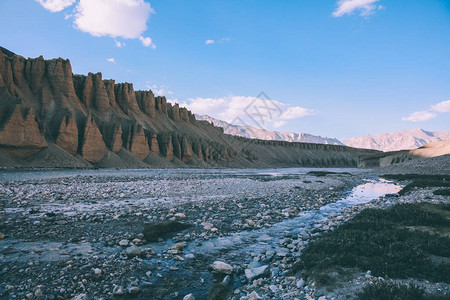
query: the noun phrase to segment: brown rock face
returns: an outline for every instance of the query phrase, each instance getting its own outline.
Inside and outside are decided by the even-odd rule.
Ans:
[[[48,146],[48,145],[44,137],[39,128],[38,124],[35,119],[35,115],[33,109],[23,112],[21,105],[16,105],[11,115],[1,127],[0,125],[0,146],[2,149],[10,154],[19,158],[24,158],[30,156]]]
[[[123,133],[121,124],[116,129],[113,135],[112,140],[113,138],[111,145],[111,150],[115,153],[119,152],[123,145],[122,138],[122,133]]]
[[[194,153],[198,156],[200,160],[204,160],[202,149],[202,146],[200,141],[198,141],[194,143],[193,146]]]
[[[161,153],[167,160],[172,161],[174,157],[174,151],[172,142],[172,138],[171,134],[165,133],[164,134],[158,135],[158,142],[160,146]]]
[[[114,88],[116,100],[116,102],[123,111],[127,114],[131,112],[138,112],[139,108],[136,100],[136,96],[133,88],[133,84],[127,83],[119,83],[121,84],[116,84]]]
[[[172,108],[170,104],[168,104],[168,108],[172,110],[171,115],[170,113],[171,118],[175,121],[179,121],[180,119],[180,112],[179,105],[177,104],[175,104]]]
[[[134,130],[132,135],[131,140],[130,152],[137,157],[142,160],[146,158],[149,155],[150,151],[147,139],[145,135],[145,133],[143,129],[138,127]]]
[[[173,153],[174,157],[178,158],[180,161],[182,158],[182,154],[181,145],[177,135],[175,133],[173,134],[172,135]]]
[[[136,99],[140,109],[147,115],[151,117],[151,118],[155,118],[156,116],[156,106],[155,99],[154,95],[152,91],[136,91]]]
[[[74,82],[74,86],[78,97],[85,106],[89,108],[94,108],[101,112],[106,111],[110,106],[110,100],[106,88],[102,79],[102,74],[100,73],[92,74],[94,73],[89,73],[88,76],[80,75],[75,75],[73,78]]]
[[[162,112],[166,114],[167,114],[167,102],[166,97],[162,96],[157,96],[155,99],[156,109],[157,111]]]
[[[156,133],[153,133],[151,136],[149,143],[150,145],[150,150],[154,153],[159,155],[160,153],[160,149],[159,144],[158,142]]]
[[[184,162],[188,162],[192,160],[194,156],[194,152],[193,152],[191,144],[187,138],[186,136],[183,136],[181,140],[182,160]]]
[[[190,120],[189,113],[188,115],[188,110],[186,108],[182,107],[183,108],[179,108],[179,112],[181,120],[183,120],[187,122],[191,121]]]
[[[71,115],[68,117],[64,117],[62,121],[57,135],[56,142],[57,145],[72,155],[74,155],[77,153],[78,145],[78,130],[77,125],[73,117]]]
[[[93,118],[88,116],[84,130],[81,149],[82,158],[91,163],[97,163],[103,158],[107,151],[106,145],[105,144],[101,133]]]

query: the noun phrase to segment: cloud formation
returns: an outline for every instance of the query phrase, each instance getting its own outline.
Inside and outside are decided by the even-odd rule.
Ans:
[[[447,101],[443,101],[435,105],[431,106],[431,110],[442,113],[445,112],[450,112],[450,100],[445,100]]]
[[[52,12],[57,12],[61,11],[70,6],[74,4],[73,3],[77,0],[34,0],[39,3],[46,9]]]
[[[143,46],[150,47],[154,49],[156,48],[156,47],[155,43],[154,45],[151,38],[150,37],[146,37],[140,36],[139,39],[141,42]]]
[[[222,38],[218,40],[209,39],[205,41],[205,42],[206,45],[210,45],[218,43],[220,43],[218,44],[230,41],[230,38],[226,37],[225,37],[223,38]]]
[[[431,106],[430,109],[422,111],[415,112],[411,114],[407,117],[403,117],[401,121],[409,121],[414,122],[427,121],[436,117],[438,113],[441,113],[450,112],[450,100],[446,100]]]
[[[240,96],[229,96],[220,98],[189,98],[179,105],[186,107],[197,114],[204,114],[227,122],[245,124],[252,126],[260,127],[271,126],[277,128],[287,123],[288,121],[315,114],[314,110],[296,106],[290,106],[284,103],[274,100],[267,100],[254,97]],[[177,102],[173,98],[170,102]]]
[[[149,3],[143,0],[46,0],[36,0],[45,8],[52,12],[57,12],[77,2],[73,15],[65,15],[73,19],[74,27],[82,31],[97,37],[107,36],[113,38],[117,47],[122,47],[126,44],[116,40],[116,38],[133,39],[137,39],[146,47],[156,48],[150,37],[144,37],[143,35],[147,28],[146,23],[150,15],[156,13]]]
[[[384,8],[380,5],[375,4],[380,0],[339,0],[337,3],[337,7],[332,14],[335,17],[339,17],[352,14],[356,11],[359,11],[360,16],[366,16],[371,14],[378,10]]]
[[[116,62],[114,58],[108,58],[107,61],[115,64]]]

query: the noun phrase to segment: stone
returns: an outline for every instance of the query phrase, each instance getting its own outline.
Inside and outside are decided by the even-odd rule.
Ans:
[[[296,283],[296,287],[298,288],[302,288],[305,284],[305,281],[303,279],[299,279]]]
[[[183,299],[184,300],[195,300],[195,296],[194,298],[193,294],[188,294],[184,296]]]
[[[125,240],[120,240],[119,243],[119,245],[124,247],[128,246],[129,242],[130,241],[123,239]]]
[[[257,291],[254,291],[247,296],[247,300],[254,300],[263,299],[255,292]]]
[[[94,268],[93,270],[94,274],[98,275],[102,274],[102,270],[98,268]]]
[[[249,281],[262,277],[267,276],[268,276],[270,272],[269,272],[270,270],[268,265],[264,265],[262,266],[250,269],[245,269],[245,275]]]
[[[212,268],[213,272],[227,274],[232,274],[233,270],[233,267],[230,265],[222,261],[215,261],[209,266]]]
[[[134,245],[131,246],[126,249],[126,255],[129,257],[133,257],[142,255],[141,254],[141,249],[138,247]]]
[[[136,286],[131,286],[127,288],[128,293],[131,294],[136,294],[140,292],[140,288]]]
[[[123,286],[115,286],[113,289],[113,295],[120,296],[125,294]]]
[[[180,250],[184,247],[186,246],[186,242],[180,242],[182,243],[178,243],[172,246],[170,249],[175,250]]]
[[[34,296],[37,297],[42,297],[43,295],[43,293],[41,289],[37,289],[34,293]]]
[[[175,212],[174,217],[179,218],[186,218],[186,215],[183,213],[176,213]]]

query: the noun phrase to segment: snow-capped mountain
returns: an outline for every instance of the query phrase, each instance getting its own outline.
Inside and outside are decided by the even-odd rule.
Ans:
[[[419,128],[413,129],[389,133],[382,133],[374,135],[368,135],[360,137],[353,137],[343,143],[348,146],[359,148],[373,149],[383,151],[391,151],[415,149],[432,142],[450,140],[450,131],[442,131],[430,132]]]
[[[325,144],[344,145],[342,142],[334,138],[332,138],[317,136],[305,133],[283,132],[273,131],[269,131],[255,127],[250,126],[246,125],[235,125],[228,123],[224,121],[213,118],[206,115],[200,115],[196,114],[196,120],[202,120],[207,121],[218,127],[224,128],[224,132],[227,134],[239,136],[253,139],[272,140],[295,142],[316,143]]]

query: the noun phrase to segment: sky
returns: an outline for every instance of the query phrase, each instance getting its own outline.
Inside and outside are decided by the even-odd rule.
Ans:
[[[102,72],[104,79],[112,78],[119,82],[132,82],[136,90],[150,90],[201,114],[206,114],[229,122],[240,123],[272,130],[302,132],[345,140],[351,137],[416,128],[432,131],[450,130],[450,0],[295,0],[275,1],[258,0],[198,1],[167,0],[155,1],[133,0],[0,0],[0,45],[24,57],[69,58],[74,73]]]

